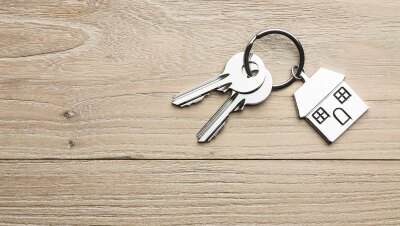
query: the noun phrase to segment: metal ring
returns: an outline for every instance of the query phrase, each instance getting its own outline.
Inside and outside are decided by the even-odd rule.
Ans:
[[[299,65],[294,65],[291,70],[291,72],[292,76],[296,78],[298,80],[303,80],[303,78],[300,74],[300,77],[297,77],[296,73],[294,71],[296,70],[297,73],[299,67],[297,66]],[[306,73],[304,67],[301,74],[304,73],[304,74]]]
[[[289,38],[296,46],[298,50],[299,54],[300,60],[299,59],[298,69],[295,75],[291,76],[287,81],[272,86],[273,89],[279,89],[284,88],[288,86],[294,82],[297,78],[301,78],[301,74],[303,70],[305,60],[304,51],[304,50],[299,40],[294,36],[288,32],[283,30],[277,29],[269,29],[271,30],[266,30],[259,33],[252,38],[246,47],[244,54],[244,66],[247,74],[251,76],[252,75],[249,63],[249,58],[251,49],[254,43],[257,39],[261,39],[261,38],[270,34],[280,34],[285,36]]]

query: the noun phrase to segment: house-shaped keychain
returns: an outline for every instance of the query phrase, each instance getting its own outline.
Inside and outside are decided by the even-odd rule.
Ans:
[[[368,106],[364,102],[351,88],[344,80],[345,75],[321,68],[313,75],[309,79],[303,72],[302,76],[305,82],[294,94],[294,95],[300,118],[305,118],[329,143],[333,142],[348,128],[363,114],[368,110]]]

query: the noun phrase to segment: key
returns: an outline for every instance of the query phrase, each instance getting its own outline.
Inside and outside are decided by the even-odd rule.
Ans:
[[[243,67],[243,57],[244,53],[242,52],[236,54],[230,58],[226,65],[222,74],[216,77],[190,89],[177,94],[173,98],[172,104],[182,107],[191,105],[200,101],[207,95],[212,91],[216,90],[220,91],[225,92],[229,89],[233,90],[240,93],[249,93],[259,88],[263,83],[266,78],[265,67],[260,67],[260,65],[264,65],[262,61],[259,57],[255,55],[251,55],[251,60],[252,64],[256,64],[259,68],[257,76],[248,77]]]
[[[207,142],[214,138],[222,128],[227,120],[231,112],[242,110],[247,105],[255,105],[260,103],[266,100],[270,93],[272,89],[272,78],[268,70],[266,68],[263,73],[265,73],[266,78],[264,82],[260,88],[251,93],[240,93],[233,91],[231,96],[219,109],[203,127],[197,134],[198,142]]]

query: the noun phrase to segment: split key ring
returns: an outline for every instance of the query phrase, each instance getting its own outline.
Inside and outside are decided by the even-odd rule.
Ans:
[[[265,36],[272,34],[278,34],[283,35],[289,38],[296,46],[298,50],[300,59],[298,64],[298,68],[296,74],[294,74],[286,81],[275,85],[271,85],[274,90],[284,88],[291,84],[296,80],[301,80],[301,74],[303,70],[305,61],[304,51],[302,46],[299,40],[294,36],[288,32],[283,30],[277,29],[269,29],[271,30],[266,30],[259,33],[254,36],[250,41],[246,47],[244,54],[244,67],[248,75],[252,75],[249,63],[249,58],[251,49],[254,43],[257,39],[260,39]]]

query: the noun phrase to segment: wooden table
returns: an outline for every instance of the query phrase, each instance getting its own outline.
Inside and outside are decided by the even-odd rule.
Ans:
[[[81,224],[101,225],[118,224],[133,225],[248,224],[400,225],[400,25],[399,2],[394,0],[382,1],[282,1],[164,1],[93,0],[69,1],[40,0],[14,1],[2,0],[0,7],[0,224]],[[228,95],[213,93],[201,103],[183,109],[170,105],[173,94],[219,74],[230,55],[241,51],[256,32],[271,28],[285,29],[299,37],[305,49],[307,74],[312,75],[318,68],[323,67],[345,74],[346,80],[370,107],[369,111],[332,145],[328,145],[306,121],[298,118],[292,94],[302,83],[297,82],[288,88],[271,93],[268,101],[239,113],[232,114],[224,129],[210,144],[197,144],[195,134],[226,99]],[[261,56],[277,82],[287,79],[291,67],[297,62],[297,51],[289,41],[279,36],[272,36],[256,43],[254,52]]]

